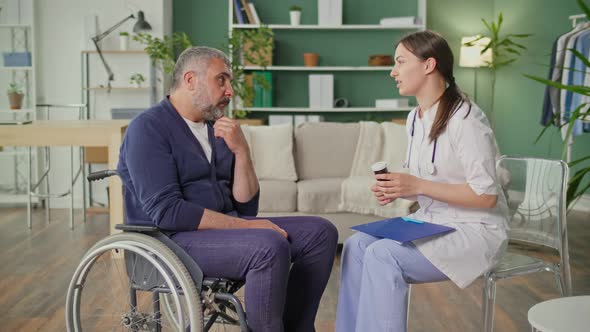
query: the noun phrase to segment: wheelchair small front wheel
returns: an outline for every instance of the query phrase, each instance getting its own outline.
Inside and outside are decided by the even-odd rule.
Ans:
[[[161,242],[147,235],[135,233],[122,233],[107,237],[94,245],[86,254],[77,268],[70,283],[66,300],[66,325],[68,331],[93,331],[116,330],[143,331],[202,331],[203,320],[199,294],[189,273],[174,253]],[[160,300],[162,294],[178,308],[173,315],[162,315]]]

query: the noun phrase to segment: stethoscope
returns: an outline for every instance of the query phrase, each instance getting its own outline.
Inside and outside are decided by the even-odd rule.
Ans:
[[[415,124],[417,115],[420,110],[417,109],[413,117],[411,132],[410,146],[409,147],[406,160],[403,165],[404,168],[410,168],[410,163],[412,152],[412,147],[414,138]],[[437,143],[438,138],[435,138],[433,146],[431,159],[430,162],[426,164],[426,170],[430,175],[434,175],[436,171],[436,167],[434,163],[436,155]],[[469,104],[469,109],[465,117],[469,116],[471,109],[472,104]],[[457,106],[457,110],[462,106],[464,101],[460,101],[462,102]]]
[[[403,167],[410,169],[410,162],[412,154],[412,149],[414,137],[415,127],[416,118],[419,111],[420,110],[416,110],[413,118],[411,130],[411,136],[409,149],[408,149],[406,161],[404,163]],[[426,170],[430,175],[434,175],[436,171],[436,167],[434,163],[436,155],[437,143],[438,138],[435,138],[433,146],[431,159],[430,162],[426,164]]]

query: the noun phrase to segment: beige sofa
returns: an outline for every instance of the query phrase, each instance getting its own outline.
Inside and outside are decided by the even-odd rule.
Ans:
[[[251,148],[252,157],[260,183],[261,191],[259,210],[259,216],[277,216],[310,215],[325,217],[337,226],[339,233],[339,242],[342,242],[353,233],[351,226],[384,218],[371,213],[363,214],[342,210],[342,184],[350,178],[361,129],[361,123],[305,123],[293,129],[291,125],[269,126],[243,126],[243,130]],[[359,196],[372,200],[369,186],[373,180],[368,168],[361,186],[357,184]],[[401,215],[408,213],[410,202],[392,213]],[[381,148],[377,146],[370,149]]]

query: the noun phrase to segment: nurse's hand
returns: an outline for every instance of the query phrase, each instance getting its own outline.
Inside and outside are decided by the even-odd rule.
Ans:
[[[385,193],[382,192],[377,184],[376,184],[371,187],[371,190],[378,201],[379,204],[383,206],[384,205],[391,203],[394,199],[388,198],[385,197]]]
[[[377,191],[381,192],[383,202],[387,199],[393,200],[402,197],[402,198],[414,196],[422,194],[422,186],[425,182],[423,180],[412,175],[404,173],[389,173],[387,174],[378,174],[374,176],[378,180],[375,186]]]
[[[233,153],[237,155],[242,154],[249,154],[249,148],[246,140],[240,126],[238,122],[234,120],[227,117],[223,116],[216,121],[213,127],[214,129],[214,136],[223,138],[228,147]]]

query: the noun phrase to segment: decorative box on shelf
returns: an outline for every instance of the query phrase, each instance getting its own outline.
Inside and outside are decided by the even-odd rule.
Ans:
[[[4,66],[9,67],[24,67],[31,66],[32,64],[31,52],[3,52],[3,56]]]

